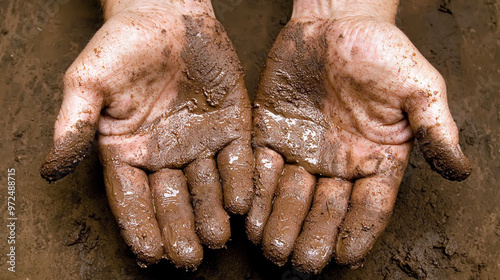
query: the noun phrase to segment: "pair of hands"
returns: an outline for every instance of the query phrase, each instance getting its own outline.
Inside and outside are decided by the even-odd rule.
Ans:
[[[209,248],[222,248],[230,237],[229,214],[248,214],[246,223],[249,240],[263,247],[264,255],[281,266],[289,259],[302,271],[318,273],[334,255],[338,263],[355,265],[363,259],[387,225],[411,150],[413,137],[417,137],[421,150],[431,166],[448,180],[463,180],[470,174],[470,165],[458,146],[458,133],[447,106],[445,85],[441,76],[422,56],[389,17],[337,16],[328,19],[296,12],[278,37],[268,57],[254,105],[253,116],[237,55],[222,26],[216,20],[209,1],[185,1],[148,4],[124,1],[127,5],[105,3],[106,21],[66,73],[64,81],[64,100],[55,125],[54,143],[42,167],[41,175],[49,181],[55,181],[70,173],[89,152],[97,129],[100,154],[109,202],[125,240],[137,257],[140,264],[149,265],[167,257],[177,267],[196,268],[202,260],[204,244]]]

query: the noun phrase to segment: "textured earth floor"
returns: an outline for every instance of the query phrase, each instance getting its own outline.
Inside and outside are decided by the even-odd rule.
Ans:
[[[0,106],[1,110],[0,162],[0,279],[7,279],[500,279],[500,27],[500,0],[461,1],[453,0],[402,0],[397,22],[424,55],[444,76],[448,85],[450,108],[460,130],[461,146],[473,164],[474,171],[470,178],[462,183],[448,182],[430,170],[420,154],[414,152],[399,193],[393,217],[386,231],[359,270],[349,270],[330,263],[320,276],[308,277],[296,271],[289,265],[279,269],[264,258],[259,249],[250,244],[243,231],[243,218],[232,217],[233,236],[226,249],[215,251],[206,250],[204,262],[197,271],[188,273],[174,268],[166,261],[147,269],[139,268],[120,235],[118,228],[107,204],[99,162],[95,152],[79,166],[75,173],[54,184],[48,184],[39,177],[39,166],[51,142],[53,125],[62,99],[61,84],[63,74],[101,23],[99,7],[95,2],[86,0],[50,0],[16,1],[0,0]],[[246,80],[250,93],[254,94],[265,56],[277,34],[287,21],[291,12],[292,0],[214,0],[216,12],[232,39],[247,73]],[[16,273],[7,271],[7,168],[15,168],[17,181],[16,204]],[[43,9],[46,3],[57,5],[57,10]]]

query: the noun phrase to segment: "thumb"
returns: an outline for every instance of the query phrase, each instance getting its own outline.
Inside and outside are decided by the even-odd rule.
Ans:
[[[83,82],[79,78],[75,79],[66,75],[64,85],[64,98],[55,124],[54,139],[53,144],[42,165],[40,173],[43,178],[50,182],[59,180],[68,174],[74,171],[77,165],[90,153],[102,106],[102,98],[95,92],[82,85]]]
[[[439,74],[435,79],[437,86],[428,87],[424,90],[420,89],[415,91],[406,102],[406,109],[413,132],[418,141],[420,149],[424,157],[433,170],[437,172],[443,177],[449,180],[463,181],[470,175],[471,169],[471,164],[461,150],[458,141],[459,139],[457,127],[453,119],[449,110],[446,95],[446,87],[443,79]]]

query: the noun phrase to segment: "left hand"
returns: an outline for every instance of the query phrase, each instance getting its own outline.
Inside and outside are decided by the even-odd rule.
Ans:
[[[256,163],[255,197],[247,219],[247,234],[255,244],[261,244],[267,258],[279,265],[285,264],[289,257],[301,271],[319,273],[334,254],[339,264],[358,265],[387,226],[413,145],[413,136],[417,137],[422,152],[432,168],[449,180],[463,180],[470,174],[470,165],[458,146],[458,132],[447,105],[445,81],[394,24],[393,20],[369,14],[337,13],[334,19],[295,16],[283,29],[270,52],[256,97],[254,116],[254,143]]]

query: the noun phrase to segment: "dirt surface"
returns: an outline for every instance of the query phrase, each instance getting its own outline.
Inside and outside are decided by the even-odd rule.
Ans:
[[[83,161],[73,174],[54,184],[48,184],[39,175],[40,166],[51,145],[53,125],[62,100],[62,75],[101,24],[99,7],[94,1],[76,0],[36,0],[28,2],[0,0],[0,98],[3,111],[0,125],[4,128],[0,141],[1,171],[0,206],[2,217],[0,235],[0,278],[8,279],[309,279],[289,265],[279,268],[264,258],[261,251],[246,239],[243,217],[231,217],[232,236],[225,250],[204,250],[204,260],[196,272],[186,272],[164,261],[147,269],[140,269],[120,234],[107,202],[102,173],[95,147],[89,158]],[[310,279],[500,279],[500,138],[500,50],[500,0],[461,1],[453,0],[402,0],[397,22],[422,53],[443,75],[447,83],[450,108],[460,130],[460,145],[474,167],[470,178],[460,183],[447,181],[431,170],[420,153],[415,149],[401,186],[393,216],[386,231],[366,259],[364,266],[356,270],[349,270],[330,263],[321,274]],[[254,95],[264,59],[275,38],[290,16],[292,0],[276,1],[213,0],[216,12],[234,43],[246,72],[246,82],[250,95]],[[16,273],[8,271],[9,237],[7,202],[7,168],[15,168],[16,187],[15,198]]]

